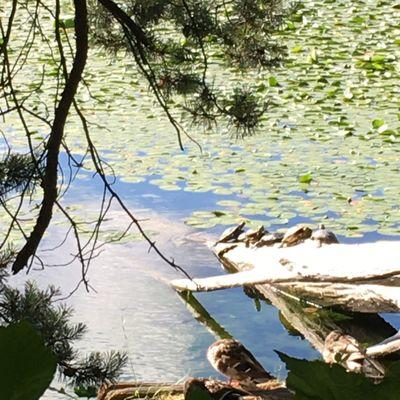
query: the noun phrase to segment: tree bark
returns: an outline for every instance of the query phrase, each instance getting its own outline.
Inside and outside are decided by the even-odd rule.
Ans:
[[[58,162],[61,143],[64,133],[64,129],[68,114],[79,84],[86,64],[88,49],[88,33],[87,10],[86,0],[74,0],[75,12],[75,20],[76,52],[71,71],[67,80],[59,103],[55,111],[55,116],[47,146],[46,165],[42,182],[43,192],[43,199],[36,223],[30,235],[25,244],[19,252],[13,264],[12,270],[15,275],[28,264],[30,258],[34,256],[52,217],[53,207],[57,198]]]
[[[135,37],[137,42],[147,47],[150,43],[145,33],[140,26],[133,21],[114,1],[110,0],[98,0],[99,3],[112,15],[119,21],[121,25],[128,27]]]

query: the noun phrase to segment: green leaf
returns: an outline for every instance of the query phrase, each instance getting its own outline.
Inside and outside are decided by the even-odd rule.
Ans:
[[[80,386],[74,388],[74,392],[78,397],[82,397],[91,398],[91,397],[95,398],[97,395],[97,388],[93,386],[86,387]]]
[[[220,217],[226,215],[226,213],[221,211],[215,210],[210,213],[214,214],[216,217]]]
[[[309,184],[313,179],[312,173],[310,172],[307,173],[299,176],[299,181],[300,183],[304,183]]]
[[[254,299],[254,304],[257,311],[260,312],[261,310],[261,303],[259,298],[257,297],[255,298]]]
[[[400,362],[394,363],[387,372],[385,377],[380,384],[375,384],[370,380],[361,374],[348,373],[344,368],[337,364],[330,365],[318,360],[310,361],[292,358],[278,351],[278,355],[285,364],[289,372],[286,382],[288,388],[296,392],[294,400],[396,400],[400,391]]]
[[[309,361],[292,358],[282,353],[277,352],[282,361],[285,363],[289,373],[286,382],[288,388],[295,391],[295,400],[366,400],[369,393],[373,386],[373,383],[367,380],[364,376],[357,374],[347,373],[345,369],[337,364],[329,365],[321,361]]]
[[[384,120],[380,119],[374,119],[372,122],[372,127],[375,129],[377,129],[385,124]]]
[[[299,53],[303,51],[303,47],[299,45],[298,46],[294,46],[291,50],[292,53]]]
[[[274,87],[279,86],[278,82],[276,77],[272,76],[270,76],[268,80],[269,85],[270,87]]]
[[[383,55],[374,55],[371,57],[371,61],[374,63],[384,63],[385,61],[385,56]]]
[[[287,30],[295,30],[296,28],[295,24],[293,22],[289,21],[288,20],[286,27]]]
[[[1,398],[9,400],[38,400],[48,387],[53,378],[56,368],[57,363],[54,355],[48,348],[44,346],[42,338],[39,335],[27,322],[23,321],[6,327],[0,327],[0,352],[1,356],[0,371],[0,376]]]
[[[185,400],[213,400],[213,398],[211,397],[209,392],[203,387],[199,384],[199,386],[195,383],[191,385],[187,391],[185,396]]]
[[[74,28],[75,24],[75,21],[73,17],[69,18],[60,19],[60,26],[66,29]]]

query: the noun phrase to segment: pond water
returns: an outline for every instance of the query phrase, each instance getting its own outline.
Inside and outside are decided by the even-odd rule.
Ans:
[[[81,352],[119,350],[128,351],[129,363],[123,374],[123,379],[178,381],[188,376],[218,376],[205,359],[206,349],[217,337],[194,319],[192,314],[185,304],[167,284],[168,280],[181,276],[152,252],[148,253],[146,244],[142,241],[131,241],[121,244],[110,244],[93,262],[89,271],[89,281],[94,290],[87,293],[82,286],[65,301],[75,309],[73,321],[86,323],[89,329],[83,340],[75,344]],[[207,230],[188,227],[184,222],[189,213],[202,206],[211,206],[223,196],[192,193],[181,191],[165,192],[148,183],[133,184],[117,181],[116,188],[147,230],[152,232],[160,248],[191,274],[198,277],[216,275],[222,272],[221,267],[206,245],[207,241],[216,239],[222,228]],[[198,294],[197,298],[219,324],[228,332],[247,346],[267,369],[283,379],[287,373],[274,351],[278,350],[291,355],[310,359],[318,357],[318,353],[304,340],[297,336],[292,336],[281,323],[278,311],[267,303],[261,301],[261,310],[257,311],[254,301],[245,295],[241,288]],[[76,264],[65,266],[51,266],[41,270],[31,270],[27,278],[36,280],[41,287],[51,284],[61,287],[65,296],[74,289],[81,276],[80,266]],[[101,186],[96,178],[77,181],[65,199],[66,204],[80,204],[88,215],[98,209],[98,196]],[[63,237],[66,228],[56,223],[51,228],[40,254],[50,264],[65,263],[74,247],[72,240],[67,241],[60,249],[46,256],[46,249],[53,248]],[[126,217],[116,209],[111,211],[108,229],[124,226]],[[19,275],[12,278],[15,284],[22,285],[27,276]],[[387,319],[400,328],[400,321],[397,316],[389,315]],[[47,392],[45,399],[63,398],[53,392]],[[364,240],[389,238],[376,234]],[[340,237],[342,241],[348,242],[356,240]]]
[[[187,376],[207,376],[216,374],[205,358],[206,349],[217,338],[195,319],[185,304],[167,284],[168,280],[180,276],[152,252],[148,253],[146,244],[142,241],[133,241],[129,243],[108,245],[104,252],[92,264],[89,271],[89,281],[95,290],[87,293],[82,286],[68,298],[67,302],[76,310],[73,320],[87,323],[90,332],[76,346],[83,351],[119,349],[129,353],[129,366],[124,373],[124,379],[135,379],[176,381]],[[217,236],[213,231],[196,230],[184,224],[185,217],[204,201],[203,195],[183,192],[170,193],[167,197],[154,186],[146,184],[131,184],[119,182],[116,186],[137,217],[146,219],[142,224],[154,234],[158,244],[165,254],[171,256],[193,276],[208,276],[222,273],[221,267],[206,245],[206,240],[215,240]],[[197,294],[197,298],[215,319],[232,335],[246,344],[269,370],[284,378],[285,372],[273,349],[304,357],[313,357],[317,355],[307,342],[289,334],[280,323],[277,310],[262,301],[261,311],[257,311],[253,300],[246,296],[240,288],[223,291]],[[32,269],[27,278],[36,280],[41,287],[51,284],[61,287],[65,296],[74,289],[80,278],[80,266],[76,264],[65,266],[50,266],[43,270]],[[73,200],[82,204],[87,213],[97,210],[96,193],[101,187],[95,180],[76,182],[65,202]],[[72,239],[50,256],[46,256],[46,249],[54,247],[62,238],[65,230],[54,223],[39,255],[53,265],[56,259],[65,264],[73,247]],[[114,209],[110,215],[112,225],[120,226],[125,223],[123,213]],[[15,284],[22,285],[27,276],[19,275],[12,280]]]
[[[266,99],[271,99],[271,106],[257,135],[243,140],[233,140],[222,127],[217,134],[208,132],[204,135],[187,125],[202,145],[202,154],[190,140],[185,145],[185,152],[180,152],[173,131],[148,93],[148,88],[132,70],[132,61],[121,56],[112,61],[100,50],[93,50],[85,79],[90,85],[91,96],[82,89],[79,99],[90,122],[94,141],[118,177],[115,187],[165,253],[195,276],[218,275],[222,270],[206,245],[207,240],[215,240],[225,227],[245,218],[255,225],[261,223],[273,230],[304,222],[314,225],[323,222],[338,234],[341,242],[356,242],[400,238],[400,139],[398,102],[400,70],[400,8],[386,1],[333,2],[329,0],[306,0],[278,35],[288,45],[289,53],[284,67],[243,77],[236,71],[224,70],[221,77],[228,81],[256,79],[256,90]],[[121,244],[109,245],[92,263],[89,273],[90,284],[97,290],[86,293],[82,287],[66,300],[76,309],[74,318],[87,324],[90,332],[77,345],[82,351],[120,349],[128,351],[130,361],[124,379],[177,380],[189,375],[216,375],[204,358],[206,349],[215,338],[206,328],[196,321],[185,305],[165,282],[179,276],[133,235]],[[264,302],[259,312],[252,301],[239,288],[196,296],[209,312],[227,331],[246,345],[267,369],[281,377],[286,376],[274,348],[294,356],[311,358],[318,356],[307,342],[289,334],[280,322],[278,311]],[[90,219],[96,215],[102,188],[89,172],[81,172],[63,201],[78,218]],[[50,51],[38,42],[35,68],[25,64],[18,82],[22,89],[42,79],[42,66],[46,77],[40,99],[32,96],[25,104],[40,109],[45,101],[50,105],[54,100],[45,93],[54,86],[54,68],[44,63]],[[28,277],[37,280],[42,287],[50,283],[60,286],[65,294],[73,290],[81,275],[78,264],[31,271]],[[63,237],[66,227],[57,215],[40,253],[51,264],[64,264],[74,245],[69,241],[55,253],[45,252]],[[67,130],[67,143],[77,156],[85,152],[79,120],[71,114]],[[15,148],[26,146],[18,122],[10,115],[5,129]],[[121,232],[126,224],[126,217],[116,208],[112,208],[108,229],[112,233]],[[32,139],[39,142],[47,128],[39,126]],[[396,328],[400,327],[398,315],[386,316]],[[21,285],[26,276],[13,277],[15,284]],[[8,216],[0,215],[0,233]],[[221,91],[232,90],[221,82]],[[88,159],[84,165],[90,170],[91,164]]]

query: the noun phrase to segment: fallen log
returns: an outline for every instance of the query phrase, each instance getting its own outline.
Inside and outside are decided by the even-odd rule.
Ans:
[[[121,400],[145,398],[149,399],[159,397],[163,395],[167,395],[171,396],[176,395],[182,395],[179,397],[177,396],[177,399],[183,400],[183,394],[184,384],[165,383],[145,382],[119,382],[121,383],[105,384],[99,388],[97,400]]]
[[[227,399],[260,400],[289,400],[293,399],[293,394],[280,383],[276,382],[269,387],[265,385],[260,385],[251,389],[247,388],[244,390],[239,387],[235,387],[225,382],[208,379],[189,378],[185,384],[161,383],[131,383],[127,382],[123,383],[105,384],[100,388],[97,396],[97,400],[127,400],[140,399],[173,400],[194,399],[199,397],[190,397],[188,395],[192,389],[200,384],[207,390],[209,397],[216,400]]]
[[[246,285],[270,284],[287,293],[323,306],[334,306],[357,312],[400,312],[400,246],[399,241],[385,241],[355,245],[345,244],[334,244],[318,247],[311,240],[292,247],[253,247],[241,242],[233,243],[218,243],[211,247],[225,268],[240,272],[234,274],[198,279],[181,279],[172,281],[171,285],[177,290],[204,291],[218,290]]]

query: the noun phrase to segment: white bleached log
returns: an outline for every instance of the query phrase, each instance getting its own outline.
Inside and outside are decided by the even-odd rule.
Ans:
[[[204,291],[216,290],[245,285],[255,285],[270,284],[286,292],[325,306],[340,306],[351,311],[368,312],[400,312],[400,241],[386,241],[358,244],[335,244],[318,247],[311,240],[299,245],[285,248],[273,247],[249,248],[243,243],[217,244],[211,248],[226,268],[241,271],[234,274],[191,280],[182,279],[172,281],[171,285],[177,290]]]

